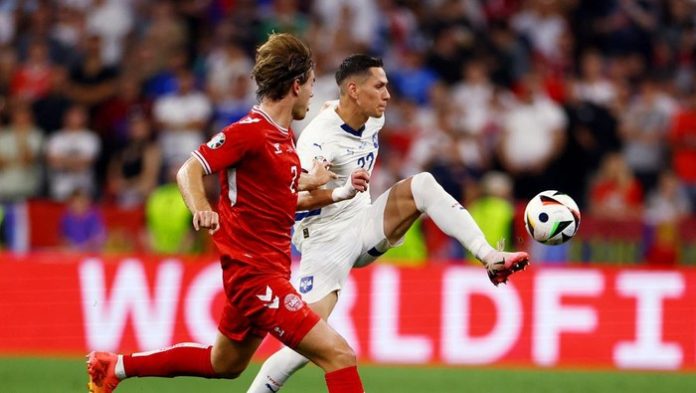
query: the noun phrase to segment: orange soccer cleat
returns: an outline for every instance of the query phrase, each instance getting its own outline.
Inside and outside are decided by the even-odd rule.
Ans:
[[[118,355],[110,352],[96,352],[92,351],[87,357],[87,368],[89,379],[87,386],[90,393],[111,393],[117,386],[120,381],[115,373],[115,369],[118,358]]]

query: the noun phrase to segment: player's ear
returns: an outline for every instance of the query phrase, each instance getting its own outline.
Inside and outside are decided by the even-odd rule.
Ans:
[[[295,95],[299,95],[299,93],[301,89],[301,85],[300,80],[296,78],[297,79],[294,79],[292,86],[292,90],[294,94]]]
[[[346,85],[346,89],[349,96],[354,99],[357,99],[358,91],[358,84],[353,81],[349,81]]]

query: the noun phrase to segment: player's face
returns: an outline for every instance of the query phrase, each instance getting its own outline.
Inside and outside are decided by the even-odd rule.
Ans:
[[[309,105],[310,99],[313,95],[313,89],[315,81],[315,75],[314,70],[311,70],[309,77],[305,83],[300,86],[298,94],[298,98],[293,108],[292,113],[294,120],[300,120],[304,119],[306,115],[309,110]]]
[[[361,109],[370,117],[380,117],[383,115],[390,97],[387,86],[388,82],[386,74],[383,68],[379,67],[374,67],[370,69],[370,76],[358,85],[357,96],[357,102]]]

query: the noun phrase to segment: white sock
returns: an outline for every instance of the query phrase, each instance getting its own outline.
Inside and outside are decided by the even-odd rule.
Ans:
[[[117,361],[115,367],[115,374],[119,380],[123,380],[127,377],[125,372],[123,360],[123,355],[118,354]]]
[[[411,190],[417,209],[428,215],[443,232],[450,236],[455,238],[481,262],[486,255],[495,250],[486,240],[480,228],[467,210],[450,195],[446,192],[430,173],[422,172],[413,176],[411,182]]]
[[[309,362],[309,360],[288,347],[284,347],[276,352],[265,361],[246,393],[270,393],[279,391],[289,377]]]

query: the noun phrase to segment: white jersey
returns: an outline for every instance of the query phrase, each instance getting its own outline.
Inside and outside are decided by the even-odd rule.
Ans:
[[[336,111],[337,100],[328,108],[322,111],[308,124],[299,137],[296,148],[303,169],[310,170],[315,158],[322,157],[331,163],[331,170],[340,177],[331,181],[324,186],[331,189],[341,186],[350,178],[352,172],[358,168],[363,168],[371,174],[377,158],[379,145],[378,134],[384,123],[384,116],[377,118],[369,118],[366,124],[359,130],[355,130],[345,124]],[[301,244],[304,239],[310,237],[310,233],[318,236],[322,233],[326,233],[331,224],[353,216],[366,207],[370,206],[371,202],[369,190],[357,194],[354,198],[344,201],[335,203],[320,209],[297,213],[293,243],[301,250]]]

